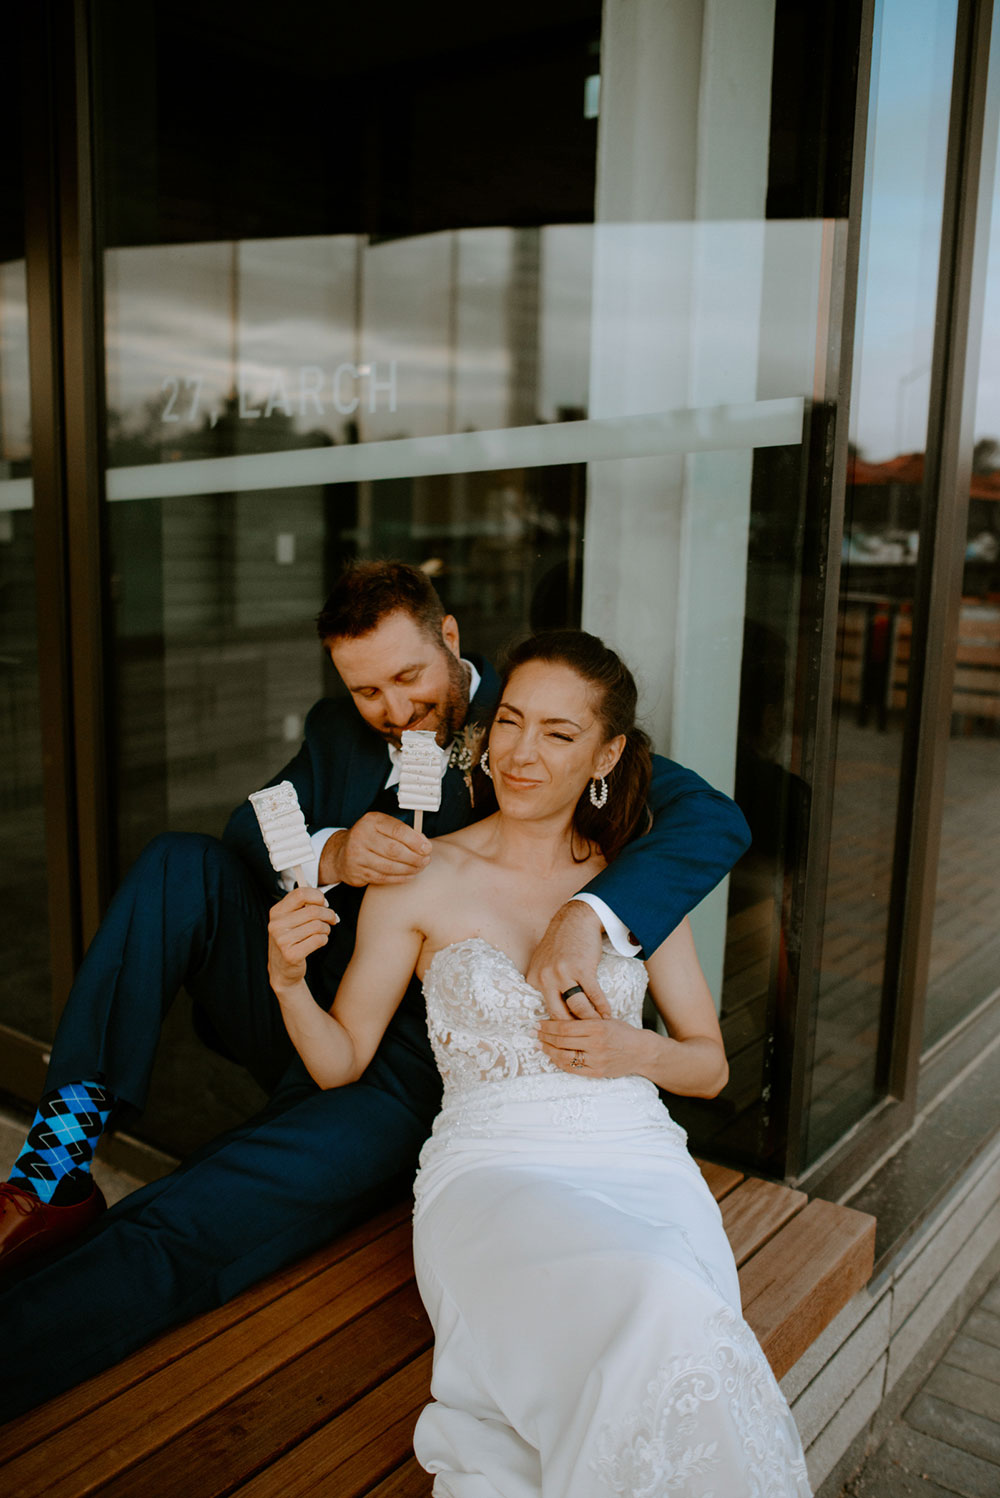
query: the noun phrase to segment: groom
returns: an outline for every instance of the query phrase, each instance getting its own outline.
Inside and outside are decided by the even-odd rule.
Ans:
[[[314,1248],[407,1186],[440,1098],[418,984],[412,984],[368,1070],[357,1084],[328,1092],[318,1091],[292,1050],[266,975],[267,912],[281,890],[247,802],[231,816],[223,840],[171,833],[153,841],[124,880],[80,968],[54,1044],[46,1091],[10,1182],[0,1188],[0,1267],[19,1277],[0,1296],[5,1356],[0,1362],[0,1418],[9,1418],[112,1363],[178,1321],[223,1302],[267,1274]],[[341,578],[318,620],[319,634],[349,692],[348,700],[323,699],[309,712],[302,749],[276,778],[292,780],[311,831],[315,857],[308,871],[339,916],[327,945],[309,961],[309,982],[318,1002],[329,1007],[351,952],[360,899],[367,884],[409,879],[433,856],[429,839],[416,834],[397,802],[399,736],[407,728],[433,729],[458,762],[468,721],[489,714],[498,682],[488,662],[460,653],[458,627],[422,573],[401,563],[359,563]],[[554,1014],[568,1007],[581,1016],[604,1004],[595,978],[603,927],[622,950],[653,950],[729,868],[745,847],[745,825],[736,807],[690,772],[658,759],[651,794],[654,826],[554,919],[527,972]],[[249,1069],[271,1097],[262,1112],[107,1212],[88,1170],[99,1133],[117,1110],[142,1107],[164,1012],[182,984],[192,993],[200,1033]],[[440,811],[424,816],[431,835],[454,830],[476,816],[460,761],[444,773]]]

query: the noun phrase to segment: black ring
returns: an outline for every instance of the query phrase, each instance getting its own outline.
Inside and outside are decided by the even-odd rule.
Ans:
[[[583,993],[584,991],[583,986],[576,984],[561,993],[561,997],[565,1002],[570,997],[578,993]]]

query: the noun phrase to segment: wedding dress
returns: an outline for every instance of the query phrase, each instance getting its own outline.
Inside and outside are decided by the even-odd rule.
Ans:
[[[435,1475],[434,1498],[806,1498],[810,1491],[795,1424],[758,1343],[741,1317],[737,1273],[717,1205],[652,1083],[642,1078],[600,1079],[560,1071],[545,1057],[535,1035],[544,1004],[508,955],[474,936],[437,951],[424,978],[429,1032],[445,1087],[443,1107],[423,1151],[415,1189],[414,1247],[418,1284],[436,1333],[431,1400],[417,1423],[413,1446],[422,1465]],[[605,951],[598,975],[615,1017],[639,1025],[647,974],[641,961]]]

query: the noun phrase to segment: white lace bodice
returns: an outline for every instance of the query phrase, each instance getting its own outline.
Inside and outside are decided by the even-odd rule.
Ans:
[[[548,1016],[541,993],[527,983],[511,956],[479,937],[469,937],[436,952],[423,978],[429,1036],[443,1082],[446,1107],[473,1088],[518,1077],[565,1076],[546,1056],[537,1038],[538,1024]],[[642,1021],[642,1006],[647,980],[645,966],[638,958],[621,956],[607,947],[597,974],[614,1016],[638,1027]]]

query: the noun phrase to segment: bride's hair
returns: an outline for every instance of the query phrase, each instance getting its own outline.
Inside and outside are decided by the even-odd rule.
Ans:
[[[636,723],[637,689],[633,675],[621,659],[596,636],[580,630],[565,629],[540,632],[514,646],[505,657],[498,701],[502,701],[513,671],[533,660],[563,664],[577,673],[593,689],[593,707],[601,723],[605,742],[622,734],[626,741],[620,758],[607,777],[608,797],[603,809],[593,807],[587,788],[576,805],[573,823],[575,832],[590,844],[596,844],[609,863],[632,837],[647,830],[652,820],[646,803],[651,779],[651,744],[648,736]]]

